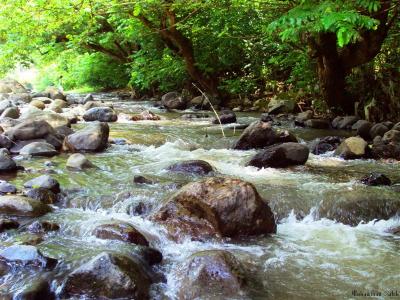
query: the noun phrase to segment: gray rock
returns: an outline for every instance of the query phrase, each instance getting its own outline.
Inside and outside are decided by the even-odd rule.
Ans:
[[[50,157],[58,154],[58,153],[55,148],[51,144],[44,142],[34,142],[25,146],[19,151],[20,155],[29,156],[39,156]]]
[[[5,195],[0,197],[0,215],[4,215],[22,217],[38,217],[43,215],[51,211],[51,208],[47,205],[39,201],[27,197],[16,195]]]
[[[1,113],[0,119],[1,118],[7,118],[18,119],[20,116],[19,109],[16,107],[10,107],[6,109]]]
[[[306,121],[304,123],[306,127],[317,129],[328,129],[330,128],[330,124],[329,120],[319,119],[310,119]]]
[[[183,96],[176,92],[170,92],[162,96],[161,102],[164,107],[168,109],[185,109],[187,104],[186,101]]]
[[[58,181],[53,178],[49,175],[44,175],[37,177],[30,180],[24,183],[24,187],[27,188],[42,188],[50,190],[56,194],[60,192],[60,185]]]
[[[50,124],[45,121],[41,120],[37,121],[27,120],[7,130],[5,133],[10,139],[15,140],[26,140],[39,139],[44,137],[51,133],[54,133],[54,129],[52,128]]]
[[[6,151],[1,151],[0,154],[0,172],[4,172],[13,171],[17,170],[17,166],[15,162],[9,155]]]
[[[85,128],[78,131],[66,137],[64,141],[63,149],[67,151],[77,152],[81,151],[86,152],[96,152],[104,150],[107,146],[109,134],[109,128],[107,123],[95,123],[90,125]]]
[[[389,132],[389,128],[387,128],[384,124],[380,123],[373,125],[371,129],[370,130],[369,134],[371,138],[372,139],[373,139],[377,136],[383,136],[388,130]]]
[[[66,279],[62,287],[62,295],[65,297],[74,297],[84,296],[95,299],[149,299],[149,287],[152,282],[148,275],[143,270],[139,263],[126,256],[103,252],[72,272]]]
[[[184,161],[176,163],[168,167],[167,170],[173,172],[184,173],[201,175],[205,175],[210,173],[214,171],[212,166],[207,162],[202,160],[191,160],[187,161]]]
[[[17,192],[17,188],[12,184],[6,181],[0,181],[0,194],[15,194]]]
[[[278,132],[273,129],[271,123],[259,121],[256,121],[252,123],[245,129],[242,134],[234,145],[233,148],[237,150],[242,150],[257,149],[262,148],[278,143],[293,142],[297,142],[296,137],[288,131],[282,132]]]
[[[74,153],[76,154],[72,154],[68,159],[66,163],[66,167],[69,168],[81,170],[95,167],[95,165],[88,160],[84,155],[79,153]]]
[[[3,249],[0,253],[0,257],[8,262],[13,263],[21,263],[25,265],[28,265],[44,267],[54,267],[58,261],[56,259],[45,257],[35,246],[25,245],[14,245]]]
[[[360,119],[356,116],[345,116],[339,121],[336,127],[336,128],[341,130],[346,129],[351,129],[352,125],[358,121]]]
[[[83,119],[86,121],[91,121],[110,122],[116,122],[118,117],[114,110],[108,107],[95,107],[86,111],[84,115],[83,114]]]
[[[181,271],[180,278],[181,286],[179,292],[179,299],[246,299],[244,289],[245,285],[245,279],[244,268],[230,252],[223,250],[209,250],[195,253],[188,260],[183,267],[183,271]]]
[[[260,168],[265,168],[269,167],[278,168],[283,168],[298,165],[302,165],[306,163],[308,159],[309,154],[309,150],[307,146],[297,143],[290,142],[277,145],[270,146],[260,152],[254,156],[251,160],[248,165],[253,166]]]

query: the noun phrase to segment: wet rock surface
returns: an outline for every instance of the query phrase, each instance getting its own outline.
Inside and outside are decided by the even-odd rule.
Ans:
[[[62,294],[66,297],[81,296],[86,296],[92,298],[98,298],[119,299],[123,298],[138,299],[149,299],[149,287],[152,281],[149,277],[143,270],[139,263],[126,256],[104,252],[93,258],[75,270],[68,276],[63,284]]]
[[[285,143],[281,144],[270,146],[260,152],[253,157],[248,164],[250,166],[254,166],[260,168],[266,168],[270,167],[275,168],[283,168],[291,166],[302,165],[306,163],[308,159],[309,154],[309,150],[307,146],[297,143]]]
[[[169,232],[175,239],[179,239],[186,235],[188,235],[195,239],[201,239],[219,236],[233,237],[275,233],[276,227],[274,217],[267,203],[260,196],[254,186],[248,183],[237,179],[219,178],[212,178],[192,183],[185,186],[156,213],[151,219],[165,226]]]
[[[167,170],[171,172],[184,173],[188,174],[205,175],[210,173],[214,171],[213,167],[207,162],[206,161],[198,160],[191,160],[189,161],[185,161],[176,163],[168,167]]]
[[[118,240],[135,244],[139,245],[148,246],[149,244],[146,238],[138,230],[128,223],[118,222],[120,223],[103,224],[96,227],[93,233],[96,237],[101,239]]]
[[[109,133],[109,128],[107,123],[95,123],[66,137],[63,148],[70,151],[75,152],[83,151],[84,152],[96,152],[104,150],[107,146],[108,139]]]
[[[204,298],[209,299],[234,299],[243,297],[245,294],[244,288],[246,283],[243,268],[233,255],[227,251],[220,250],[196,252],[188,260],[181,275],[182,279],[179,294],[179,299],[200,299]]]
[[[27,197],[15,195],[5,195],[0,197],[0,215],[12,216],[23,217],[38,217],[43,215],[51,211],[50,207],[43,203],[37,200]]]

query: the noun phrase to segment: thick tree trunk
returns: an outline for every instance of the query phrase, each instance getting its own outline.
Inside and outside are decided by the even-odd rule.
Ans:
[[[338,112],[341,110],[346,113],[352,113],[352,109],[354,108],[354,103],[348,99],[347,99],[345,91],[345,73],[341,65],[335,57],[321,56],[317,58],[318,75],[320,88],[322,96],[326,103],[330,109]]]
[[[165,13],[161,20],[161,28],[157,28],[153,23],[143,16],[136,17],[147,27],[153,30],[157,30],[166,46],[184,59],[186,70],[193,81],[199,84],[201,89],[213,98],[220,100],[221,96],[218,90],[218,85],[219,81],[217,76],[208,76],[198,68],[194,53],[193,45],[191,40],[183,35],[176,27],[176,17],[173,11],[166,8]]]

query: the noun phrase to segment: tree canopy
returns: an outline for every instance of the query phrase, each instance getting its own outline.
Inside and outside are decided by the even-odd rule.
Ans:
[[[300,91],[311,99],[321,99],[321,105],[328,108],[351,112],[356,102],[366,104],[379,97],[387,104],[397,100],[383,91],[395,81],[399,71],[399,2],[394,0],[354,0],[350,1],[308,0],[287,1],[273,0],[127,0],[3,0],[0,5],[0,72],[4,74],[17,64],[36,65],[41,71],[42,86],[61,79],[66,89],[87,85],[96,88],[122,88],[128,86],[134,89],[138,95],[151,94],[184,88],[191,89],[193,82],[220,102],[236,97],[262,98],[268,92],[276,93],[278,89]],[[371,90],[365,90],[363,95],[357,93],[360,81],[371,80],[375,81]],[[377,83],[377,75],[390,68],[390,76],[383,82]],[[363,78],[358,76],[360,67],[367,76]]]

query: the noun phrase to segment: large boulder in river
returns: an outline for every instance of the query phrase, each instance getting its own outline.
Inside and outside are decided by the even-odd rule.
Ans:
[[[269,167],[278,168],[283,168],[298,165],[302,165],[306,163],[308,159],[309,154],[309,150],[307,146],[297,143],[286,143],[270,146],[260,152],[253,157],[248,164],[250,166],[254,166],[260,168],[265,168]]]
[[[359,120],[353,125],[352,129],[355,130],[356,130],[357,135],[359,136],[365,140],[371,140],[370,131],[373,125],[369,121],[363,120]]]
[[[24,86],[17,81],[16,80],[8,79],[4,79],[0,81],[0,93],[26,93],[27,91]]]
[[[108,139],[109,135],[109,127],[107,123],[94,123],[81,130],[78,131],[66,137],[64,141],[63,149],[68,151],[77,152],[81,151],[86,152],[96,152],[104,150],[107,146]]]
[[[122,255],[103,252],[90,260],[90,261],[81,266],[68,275],[62,287],[62,296],[67,298],[72,297],[87,297],[93,299],[149,299],[149,288],[152,281],[144,271],[141,265],[136,261],[126,256]]]
[[[336,150],[334,155],[337,155],[345,159],[352,159],[363,158],[367,156],[367,147],[368,145],[366,141],[360,137],[351,137],[346,139],[345,139]]]
[[[108,107],[95,107],[86,111],[83,117],[84,120],[89,122],[90,121],[110,122],[114,122],[117,121],[118,117],[114,110]]]
[[[43,215],[51,211],[51,208],[47,205],[39,201],[27,197],[16,195],[5,195],[0,197],[0,215],[4,215],[22,217],[38,217]]]
[[[274,216],[266,201],[259,195],[255,187],[251,184],[238,179],[215,177],[187,184],[165,204],[151,217],[154,221],[165,226],[173,239],[180,240],[188,236],[194,239],[201,240],[214,237],[234,237],[274,233],[276,232],[276,226]]]
[[[190,160],[188,161],[184,161],[176,163],[168,167],[167,170],[173,172],[182,173],[186,173],[200,175],[205,175],[210,173],[214,171],[212,166],[207,162],[202,160]]]
[[[108,224],[103,224],[98,226],[94,229],[93,234],[98,238],[103,239],[118,240],[135,244],[144,246],[148,246],[149,244],[147,240],[143,235],[143,234],[130,224],[125,222],[115,222]]]
[[[69,168],[77,170],[81,170],[95,167],[95,165],[86,158],[83,154],[79,153],[73,153],[68,159],[66,163],[66,167]]]
[[[238,262],[234,255],[227,251],[223,250],[208,250],[195,253],[186,262],[180,275],[180,280],[181,284],[179,292],[179,299],[236,299],[245,298],[243,289],[246,285],[243,265]]]
[[[248,127],[244,130],[242,134],[234,145],[233,148],[237,150],[247,150],[256,148],[263,148],[267,146],[271,145],[277,142],[278,138],[278,134],[272,127],[271,123],[267,122],[259,121],[255,121]]]
[[[164,107],[168,109],[185,109],[187,104],[186,101],[183,96],[176,92],[170,92],[162,96],[161,102]]]
[[[27,120],[7,130],[5,133],[10,139],[15,140],[26,140],[39,139],[44,137],[49,134],[54,133],[54,130],[50,124],[45,121],[41,120],[37,121],[31,120]]]
[[[26,156],[38,156],[51,157],[58,154],[58,153],[54,147],[54,146],[46,142],[34,142],[24,146],[19,152],[19,154]]]

